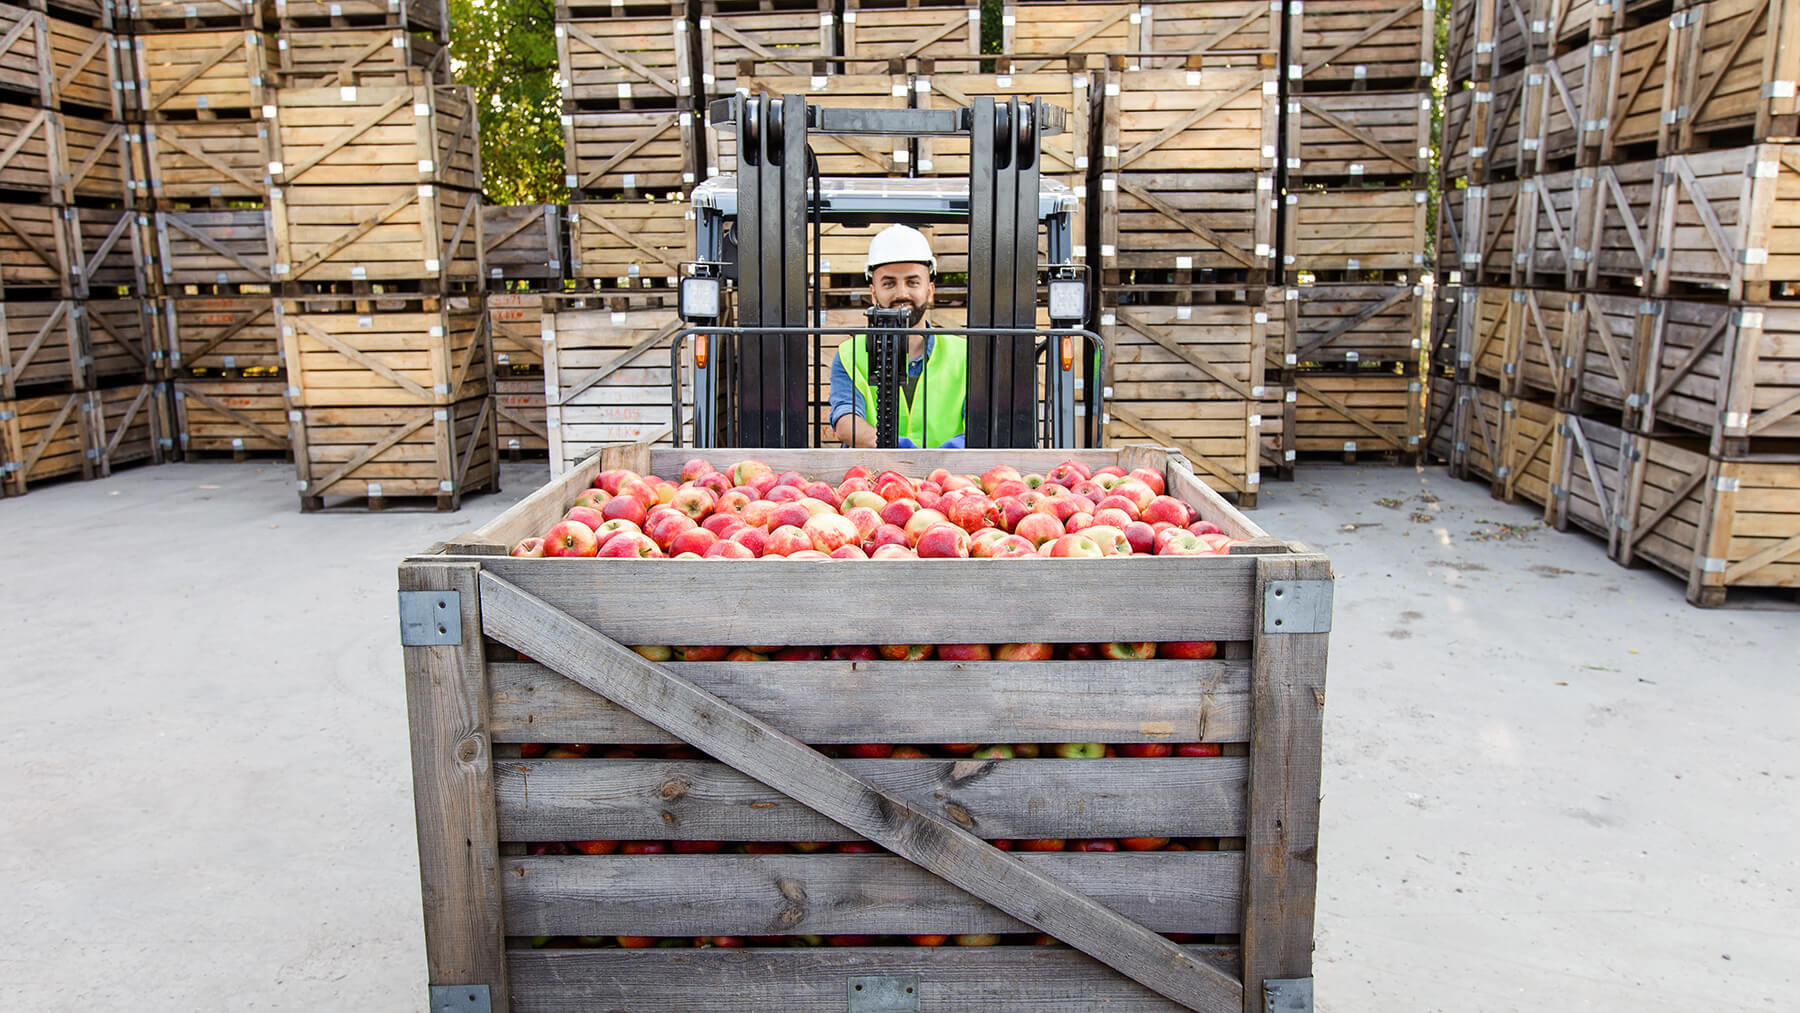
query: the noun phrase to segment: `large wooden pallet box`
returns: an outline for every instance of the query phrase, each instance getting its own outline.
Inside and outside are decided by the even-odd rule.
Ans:
[[[784,73],[785,63],[745,61],[736,78],[736,91],[753,97],[801,94],[810,104],[882,109],[908,109],[908,76],[903,73],[874,72],[810,76]],[[906,175],[911,156],[909,138],[808,134],[808,145],[814,150],[822,176],[873,176]],[[731,129],[707,129],[704,141],[708,175],[737,172],[737,134]]]
[[[981,55],[982,30],[980,6],[956,4],[951,6],[907,6],[890,9],[847,9],[842,18],[843,52],[848,61],[924,59],[960,61],[952,66],[974,67],[973,60]]]
[[[415,404],[291,409],[289,414],[301,508],[306,513],[340,505],[339,497],[348,497],[352,505],[381,510],[392,499],[434,499],[438,511],[458,510],[463,496],[500,488],[492,396],[484,396],[435,407]]]
[[[28,288],[65,296],[74,295],[67,230],[64,224],[62,209],[39,204],[0,204],[0,290],[11,288]]]
[[[159,211],[155,213],[155,250],[163,284],[172,289],[182,285],[265,286],[273,283],[276,254],[269,210],[265,209],[243,210]]]
[[[602,445],[623,442],[669,443],[673,441],[670,358],[671,340],[683,327],[670,300],[648,295],[623,300],[605,300],[576,297],[545,298],[542,319],[546,412],[552,475],[576,466]],[[693,354],[691,341],[684,350],[681,400],[684,406],[692,403]],[[692,443],[687,419],[683,419],[683,442]]]
[[[280,369],[284,364],[275,300],[268,295],[170,296],[157,305],[158,328],[169,367],[175,371],[220,374],[246,370]]]
[[[1800,9],[1789,3],[1760,0],[1710,0],[1706,3],[1686,3],[1682,16],[1691,23],[1686,42],[1690,50],[1682,54],[1679,118],[1672,141],[1674,151],[1699,151],[1716,145],[1712,138],[1720,133],[1748,134],[1757,141],[1800,134],[1800,94],[1796,94],[1795,82],[1800,79]]]
[[[458,296],[441,299],[410,300],[390,305],[347,299],[320,298],[285,300],[277,307],[277,323],[283,342],[283,357],[293,389],[290,394],[296,405],[310,408],[403,405],[441,406],[490,395],[492,371],[488,318],[479,300]]]
[[[91,446],[87,418],[91,405],[91,393],[82,391],[0,401],[0,490],[7,495],[22,495],[38,482],[69,475],[94,476],[95,462],[88,452]]]
[[[631,287],[651,281],[672,286],[683,262],[692,258],[693,224],[689,219],[691,212],[684,201],[609,201],[568,204],[568,229],[572,277],[598,280],[621,287]]]
[[[1360,452],[1408,457],[1417,453],[1423,425],[1423,391],[1419,376],[1367,370],[1360,373],[1297,373],[1293,381],[1298,392],[1294,447],[1301,452],[1343,453],[1348,459]]]
[[[164,383],[156,382],[105,388],[91,393],[91,406],[87,414],[89,449],[99,476],[105,476],[121,465],[139,462],[162,463],[174,447],[174,434],[171,422],[169,393]]]
[[[278,379],[229,379],[197,378],[172,381],[177,439],[182,453],[227,453],[274,452],[291,453],[291,436],[284,380]]]
[[[607,18],[557,22],[555,29],[563,98],[608,108],[673,108],[696,97],[691,74],[688,24],[684,18]]]
[[[414,86],[282,88],[277,99],[271,168],[275,183],[284,186],[358,187],[367,184],[434,184],[462,191],[478,191],[482,180],[476,107],[467,85]]]
[[[158,200],[177,202],[218,201],[265,201],[270,180],[268,168],[272,153],[268,121],[259,119],[179,120],[141,125],[145,167],[151,194]]]
[[[1025,3],[1004,5],[1002,17],[1002,51],[1015,57],[1013,70],[1023,73],[1034,73],[1051,68],[1071,55],[1142,51],[1140,5],[1133,3],[1103,2],[1076,2],[1072,3]]]
[[[535,374],[517,378],[497,378],[494,382],[498,448],[516,458],[521,452],[546,453],[549,448],[546,407],[546,393],[543,378]]]
[[[1282,11],[1274,5],[1254,0],[1192,0],[1188,2],[1163,2],[1141,4],[1138,13],[1138,59],[1146,69],[1188,69],[1196,57],[1228,61],[1232,65],[1258,65],[1282,49]]]
[[[391,183],[356,186],[275,186],[270,192],[270,209],[276,238],[277,276],[284,283],[310,283],[425,280],[437,286],[480,282],[484,274],[481,263],[480,193],[431,184]]]
[[[1688,600],[1700,606],[1726,605],[1732,589],[1755,587],[1800,590],[1800,456],[1761,456],[1740,460],[1709,458],[1701,442],[1641,437],[1620,514],[1613,558],[1626,565],[1645,560],[1686,581]]]
[[[1640,383],[1642,344],[1638,338],[1643,329],[1641,317],[1655,311],[1656,302],[1629,296],[1589,294],[1570,304],[1574,319],[1568,321],[1564,346],[1568,365],[1563,400],[1565,410],[1588,414],[1598,408],[1617,413],[1633,412],[1639,407],[1635,396]]]
[[[1503,425],[1508,399],[1495,389],[1481,386],[1463,385],[1463,400],[1460,424],[1462,436],[1457,447],[1457,455],[1451,460],[1454,473],[1459,477],[1493,484],[1497,477],[1503,452]]]
[[[483,258],[490,282],[524,281],[539,289],[558,288],[563,277],[566,255],[563,226],[565,213],[561,205],[485,205],[482,212]]]
[[[160,378],[163,365],[153,317],[153,304],[141,298],[90,299],[77,304],[76,312],[81,326],[84,350],[97,385],[105,386],[109,380],[119,382]]]
[[[1301,287],[1295,306],[1295,335],[1293,353],[1298,363],[1338,366],[1374,361],[1418,363],[1421,342],[1419,317],[1423,292],[1419,285],[1347,285],[1327,284]]]
[[[1615,425],[1566,413],[1554,436],[1552,473],[1555,477],[1545,519],[1560,531],[1572,524],[1607,542],[1611,552],[1619,532],[1617,519],[1623,508],[1639,439]]]
[[[1394,271],[1422,270],[1427,196],[1425,189],[1395,189],[1300,190],[1296,207],[1289,207],[1288,224],[1290,235],[1286,250],[1297,269],[1354,272],[1371,270]]]
[[[701,78],[699,95],[709,99],[732,94],[739,87],[743,68],[754,65],[764,74],[793,76],[808,75],[829,58],[837,55],[834,11],[796,8],[777,11],[703,14],[698,21]],[[573,95],[565,85],[565,97],[582,97]]]
[[[1385,93],[1353,92],[1301,96],[1292,102],[1285,121],[1289,134],[1289,178],[1344,179],[1354,177],[1421,177],[1430,170],[1431,100],[1429,93],[1409,91]],[[1452,171],[1449,175],[1468,175]]]
[[[600,198],[622,193],[634,197],[668,193],[693,184],[696,178],[696,156],[700,156],[699,115],[691,109],[578,111],[564,114],[561,119],[564,142],[565,184],[578,200],[587,195]]]
[[[136,54],[134,108],[147,119],[205,119],[222,112],[235,119],[254,114],[274,96],[272,72],[278,61],[273,37],[260,31],[225,30],[141,35],[135,40],[132,52]]]
[[[81,108],[87,114],[117,118],[121,110],[117,39],[113,33],[17,5],[6,4],[0,6],[0,88],[47,108]]]
[[[1554,434],[1562,419],[1561,413],[1547,404],[1519,397],[1508,397],[1502,405],[1498,465],[1495,470],[1492,491],[1496,497],[1510,502],[1522,500],[1544,508],[1548,505],[1554,480]]]
[[[69,207],[61,209],[68,242],[72,290],[76,296],[100,298],[127,289],[141,294],[148,290],[155,262],[153,229],[148,215],[128,208]]]
[[[91,384],[90,363],[85,362],[78,305],[73,299],[53,300],[0,300],[0,397],[9,399],[21,396],[21,392],[73,390]]]
[[[543,367],[543,293],[491,293],[486,300],[497,375],[528,371],[541,371]]]
[[[449,49],[433,39],[394,28],[327,29],[284,32],[277,39],[280,79],[282,88],[301,88],[359,86],[404,86],[446,81],[449,76]]]
[[[1790,212],[1800,201],[1800,144],[1767,144],[1686,155],[1674,155],[1655,163],[1660,172],[1658,218],[1652,245],[1657,252],[1655,280],[1657,294],[1678,295],[1687,285],[1709,294],[1722,287],[1730,299],[1761,302],[1800,281],[1800,224]]]
[[[1711,435],[1713,453],[1742,454],[1750,449],[1750,441],[1800,438],[1800,347],[1800,307],[1782,303],[1736,307],[1705,303],[1657,300],[1650,315],[1641,321],[1643,375],[1640,384],[1643,413],[1659,427],[1671,427]]]
[[[375,24],[406,29],[415,33],[431,34],[442,37],[448,24],[448,14],[443,0],[275,0],[275,9],[283,29]]]
[[[0,189],[32,194],[35,199],[48,200],[56,191],[60,160],[57,147],[56,114],[51,110],[10,103],[0,103]]]
[[[1368,82],[1408,83],[1430,78],[1434,71],[1435,6],[1412,0],[1307,0],[1298,21],[1299,36],[1290,43],[1290,63],[1300,64],[1300,83],[1303,90],[1345,90]]]
[[[975,473],[999,462],[1041,471],[1066,458],[1163,469],[1172,490],[1247,544],[1230,557],[1026,561],[1044,573],[1030,582],[982,561],[819,564],[511,559],[507,546],[550,525],[603,467],[674,474],[693,453],[638,445],[605,448],[484,528],[405,561],[399,579],[431,997],[466,1009],[835,1010],[876,989],[924,1009],[1035,1011],[1109,1006],[1134,1010],[1264,1011],[1310,985],[1322,712],[1331,578],[1328,558],[1268,537],[1194,478],[1178,457],[1153,447],[1090,451],[716,451],[720,465],[742,456],[832,479],[853,463],[920,474],[938,465]],[[1106,637],[1223,641],[1222,658],[1209,661],[652,663],[623,645],[760,642],[1082,641]],[[1224,742],[1228,756],[1172,759],[833,760],[817,750],[874,738],[911,743],[1055,740]],[[1042,931],[1068,945],[533,949],[531,936],[920,933]],[[869,841],[889,853],[527,855],[523,844],[566,838]],[[1091,854],[1007,854],[983,842],[998,838],[1073,838],[1137,833],[1241,838],[1241,850]],[[689,760],[522,759],[522,746],[571,740],[594,744],[687,743]],[[1178,945],[1157,933],[1197,931],[1229,939]],[[1086,608],[1066,608],[1070,587],[1081,588]]]
[[[930,109],[970,107],[976,97],[993,97],[997,104],[1011,97],[1026,101],[1037,96],[1068,113],[1064,132],[1040,138],[1041,171],[1045,177],[1062,180],[1078,193],[1084,192],[1088,175],[1092,72],[1085,68],[1085,61],[1076,61],[1075,67],[1051,69],[1036,73],[974,72],[915,74],[912,79],[915,107]],[[920,175],[966,176],[969,170],[969,145],[961,138],[928,137],[918,139]],[[1075,227],[1082,227],[1078,216]],[[1075,243],[1083,242],[1078,233]]]

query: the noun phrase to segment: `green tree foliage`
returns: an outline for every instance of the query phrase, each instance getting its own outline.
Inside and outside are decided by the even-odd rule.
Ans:
[[[484,190],[489,204],[561,203],[566,200],[553,0],[450,0],[452,61],[456,81],[471,85],[479,106]]]

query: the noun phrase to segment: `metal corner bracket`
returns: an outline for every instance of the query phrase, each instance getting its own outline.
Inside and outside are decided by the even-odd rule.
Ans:
[[[921,1008],[919,996],[920,975],[916,974],[850,976],[846,985],[849,1013],[919,1013]]]
[[[401,632],[402,646],[453,646],[462,644],[460,591],[399,591],[399,613]]]
[[[1314,994],[1313,979],[1309,977],[1290,979],[1264,979],[1264,1013],[1313,1013],[1314,1006],[1313,1001]]]
[[[429,1007],[430,1013],[492,1013],[492,1000],[489,984],[473,985],[430,985]]]
[[[1262,632],[1266,634],[1305,634],[1330,632],[1334,583],[1330,580],[1274,580],[1267,583],[1264,590]]]

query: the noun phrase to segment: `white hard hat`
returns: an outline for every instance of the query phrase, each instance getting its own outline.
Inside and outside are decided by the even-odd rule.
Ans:
[[[895,224],[888,227],[876,234],[870,244],[865,272],[865,277],[872,280],[874,271],[877,267],[894,263],[924,263],[934,276],[936,271],[936,260],[928,239],[918,230],[908,226]]]

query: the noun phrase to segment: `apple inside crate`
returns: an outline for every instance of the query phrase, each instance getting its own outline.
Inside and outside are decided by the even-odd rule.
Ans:
[[[1265,533],[1164,449],[931,451],[681,450],[635,444],[605,447],[482,528],[403,561],[399,581],[431,996],[483,996],[483,1009],[839,1010],[862,989],[915,997],[919,1008],[1047,1009],[1068,999],[1138,1010],[1252,1011],[1311,983],[1321,728],[1333,577],[1327,557]],[[1233,543],[1228,554],[1102,558],[825,560],[514,557],[511,547],[556,525],[602,472],[677,477],[695,456],[723,468],[746,458],[836,484],[854,464],[922,479],[935,468],[976,476],[1000,465],[1042,475],[1068,460],[1086,470],[1144,468]]]

